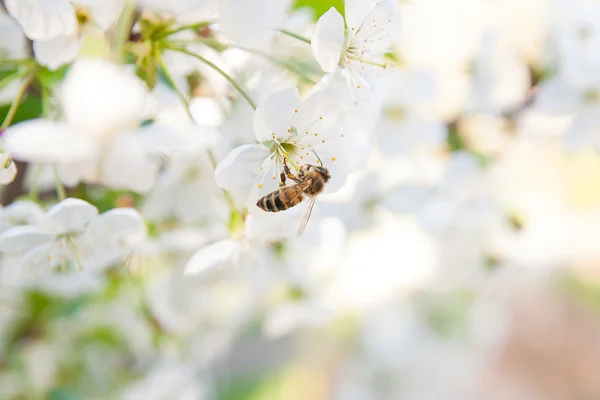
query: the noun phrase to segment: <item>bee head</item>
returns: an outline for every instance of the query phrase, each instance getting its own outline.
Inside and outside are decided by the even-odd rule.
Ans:
[[[314,167],[323,177],[326,183],[330,178],[330,174],[327,168],[323,167]]]
[[[321,166],[317,166],[308,164],[306,164],[300,167],[299,174],[300,176],[304,176],[307,173],[313,171],[321,175],[325,181],[326,183],[330,178],[330,174],[327,168]]]

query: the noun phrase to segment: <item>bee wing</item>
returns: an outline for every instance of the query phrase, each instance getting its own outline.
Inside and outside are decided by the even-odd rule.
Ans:
[[[309,220],[316,200],[316,196],[314,196],[310,198],[307,209],[303,215],[301,220],[297,235],[297,237],[300,237],[304,231],[307,224]]]

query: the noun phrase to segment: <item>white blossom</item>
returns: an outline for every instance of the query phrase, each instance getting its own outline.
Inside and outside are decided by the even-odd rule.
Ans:
[[[390,50],[397,28],[397,17],[394,2],[385,0],[377,1],[363,1],[354,0],[346,2],[346,21],[335,8],[331,8],[318,20],[312,39],[311,44],[314,56],[324,71],[333,75],[329,79],[339,75],[346,80],[348,89],[354,98],[358,100],[364,99],[372,88],[376,78],[387,65],[384,57]],[[348,29],[346,33],[345,24]]]

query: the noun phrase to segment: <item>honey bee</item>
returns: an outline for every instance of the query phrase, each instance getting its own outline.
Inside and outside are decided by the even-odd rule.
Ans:
[[[281,181],[284,186],[286,182],[286,177],[292,180],[296,183],[290,186],[286,186],[269,193],[262,197],[257,201],[257,206],[263,210],[269,212],[277,212],[286,210],[299,204],[308,196],[309,202],[308,207],[302,218],[297,236],[302,234],[310,218],[317,195],[323,191],[325,184],[330,178],[330,173],[326,167],[307,164],[303,165],[299,170],[297,176],[292,174],[284,159],[284,170],[281,174]]]

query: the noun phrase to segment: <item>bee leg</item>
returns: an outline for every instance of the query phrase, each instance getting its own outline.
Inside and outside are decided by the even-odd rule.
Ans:
[[[303,181],[293,174],[289,168],[289,167],[287,164],[287,159],[284,159],[284,172],[281,173],[282,179],[284,175],[284,174],[290,179],[297,183],[302,183]],[[285,184],[285,179],[283,179],[282,180]]]
[[[280,177],[280,186],[283,186],[287,183],[286,182],[287,177],[285,172],[281,172]]]

